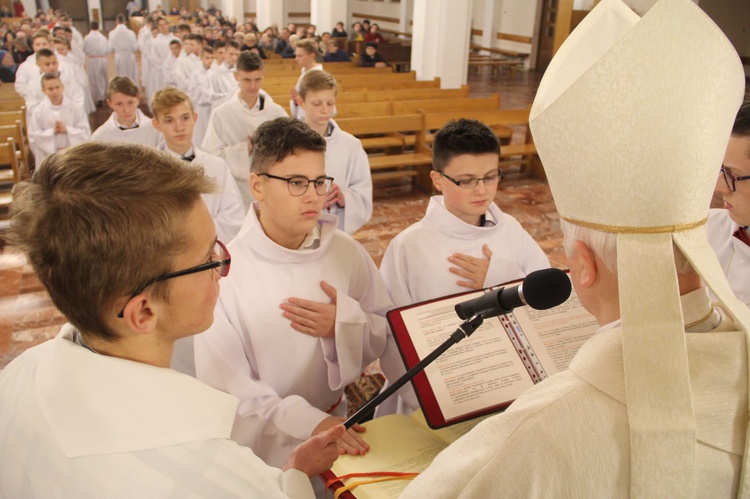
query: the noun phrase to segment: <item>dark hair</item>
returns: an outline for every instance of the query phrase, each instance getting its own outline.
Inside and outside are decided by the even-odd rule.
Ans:
[[[206,46],[202,48],[202,52],[205,53],[214,54],[214,48],[210,46]]]
[[[60,78],[59,74],[53,73],[44,73],[41,78],[41,82],[42,88],[44,87],[44,83],[48,81],[55,80],[60,80]]]
[[[140,97],[139,87],[132,79],[126,76],[116,76],[109,80],[108,84],[107,97],[109,98],[113,93],[120,93],[132,97]]]
[[[98,31],[99,27],[99,26],[98,22],[94,21],[90,23],[90,29],[93,31]]]
[[[181,41],[178,39],[172,39],[169,44],[169,46],[176,45],[182,46],[180,45],[182,45]]]
[[[262,123],[256,130],[252,137],[253,153],[251,171],[257,173],[267,172],[275,164],[281,162],[287,157],[294,154],[298,151],[308,151],[324,153],[326,148],[326,143],[323,137],[303,122],[293,118],[284,117]]]
[[[732,135],[740,137],[750,137],[750,94],[746,94],[742,104],[738,111],[732,130]]]
[[[41,58],[44,57],[55,57],[55,53],[50,49],[46,48],[42,49],[41,49],[36,52],[35,57],[37,61]]]
[[[185,40],[190,40],[197,41],[200,43],[204,42],[203,41],[203,36],[199,34],[195,33],[190,33],[185,36]]]
[[[441,172],[455,156],[466,155],[496,154],[499,158],[500,150],[499,141],[495,133],[486,125],[476,120],[460,119],[450,121],[435,134],[433,146],[433,169]]]
[[[238,50],[240,49],[240,44],[236,42],[236,41],[232,39],[227,41],[225,46],[228,48],[230,47],[234,48]]]
[[[213,43],[214,49],[225,48],[226,46],[226,41],[218,40]]]
[[[115,19],[116,21],[116,23],[125,23],[125,18],[123,14],[117,14]]]
[[[182,23],[178,25],[177,24],[176,30],[179,31],[185,31],[190,32],[191,30],[190,26],[188,24]]]
[[[243,50],[239,55],[236,62],[236,71],[250,72],[260,70],[262,70],[264,66],[261,58],[257,53],[247,50]]]

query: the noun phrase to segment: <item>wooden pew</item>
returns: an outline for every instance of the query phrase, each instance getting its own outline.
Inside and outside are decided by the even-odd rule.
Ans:
[[[500,97],[498,93],[491,96],[482,98],[433,99],[421,99],[397,101],[393,101],[393,114],[409,114],[416,113],[421,109],[427,112],[450,112],[466,110],[486,110],[499,109],[500,105]]]
[[[418,80],[404,80],[400,81],[384,80],[372,80],[368,82],[355,83],[353,82],[348,82],[342,85],[339,90],[349,91],[352,90],[390,90],[413,89],[440,88],[440,78],[437,77],[433,80],[422,81]]]
[[[389,101],[351,103],[337,102],[336,107],[337,113],[335,119],[362,117],[375,116],[386,116],[394,114],[393,103]],[[416,112],[410,113],[399,113],[402,114],[416,114]]]
[[[16,160],[20,174],[21,179],[27,179],[31,170],[29,160],[30,150],[24,129],[20,120],[16,120],[12,125],[0,125],[0,143],[7,143],[10,139],[16,148]]]
[[[15,152],[15,145],[12,139],[8,139],[8,143],[0,143],[0,220],[8,220],[10,217],[10,208],[12,201],[12,191],[15,184],[21,181],[22,177],[22,173],[18,165]],[[0,225],[7,227],[7,222]]]
[[[372,90],[366,92],[366,100],[371,102],[388,100],[397,101],[423,99],[465,98],[469,98],[469,89],[468,85],[463,85],[460,89],[421,88],[411,89]]]

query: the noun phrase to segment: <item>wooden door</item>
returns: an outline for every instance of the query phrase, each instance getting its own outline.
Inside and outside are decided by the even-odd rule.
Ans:
[[[536,69],[544,72],[551,61],[554,51],[555,29],[558,5],[558,0],[544,0],[542,7],[542,14],[540,26],[538,51]]]

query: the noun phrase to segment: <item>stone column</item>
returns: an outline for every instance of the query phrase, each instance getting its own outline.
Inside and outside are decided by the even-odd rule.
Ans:
[[[349,17],[349,4],[348,0],[311,0],[310,14],[311,16],[311,23],[316,26],[318,34],[331,31],[339,21],[344,23],[346,28],[347,20]]]

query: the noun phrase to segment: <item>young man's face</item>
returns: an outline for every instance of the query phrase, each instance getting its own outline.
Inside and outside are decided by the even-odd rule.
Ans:
[[[140,98],[136,96],[132,96],[117,92],[110,95],[107,99],[108,106],[115,112],[118,122],[125,125],[130,125],[136,119],[136,113],[140,100]]]
[[[722,173],[718,175],[716,190],[724,198],[724,208],[728,210],[730,216],[734,222],[741,226],[750,226],[750,179],[735,182],[736,192],[731,192],[724,179]],[[750,137],[731,136],[722,165],[736,177],[750,176]]]
[[[480,217],[486,213],[496,194],[498,185],[497,183],[479,181],[475,188],[464,188],[457,185],[437,171],[432,171],[430,174],[436,189],[443,194],[446,209],[458,218],[471,225],[477,225]],[[498,154],[488,154],[474,155],[464,154],[454,157],[443,169],[444,174],[456,180],[475,178],[481,179],[498,173]]]
[[[197,116],[191,108],[187,100],[155,116],[152,122],[155,128],[163,134],[167,146],[175,152],[182,153],[187,151],[192,144],[193,132],[195,123]]]
[[[185,50],[186,54],[191,54],[196,53],[194,40],[183,40],[183,46]]]
[[[225,59],[226,49],[225,47],[220,47],[222,48],[215,49],[214,56],[215,60],[219,63],[223,63]]]
[[[262,85],[264,74],[262,70],[250,71],[248,72],[239,70],[235,72],[235,79],[237,80],[239,87],[241,96],[245,101],[250,103],[254,102]]]
[[[170,44],[170,49],[171,53],[175,58],[179,57],[181,50],[181,46],[178,44]]]
[[[309,125],[314,128],[318,126],[327,124],[332,117],[332,113],[336,103],[336,93],[334,89],[328,89],[319,91],[307,92],[301,106],[305,113],[305,122]]]
[[[42,49],[46,48],[50,48],[50,43],[48,39],[44,37],[36,37],[32,42],[32,48],[34,52],[37,52]]]
[[[267,173],[282,177],[303,177],[312,181],[302,196],[294,196],[290,193],[287,182],[251,173],[250,186],[253,197],[260,203],[261,209],[260,221],[264,231],[268,237],[279,245],[292,249],[298,248],[317,223],[327,196],[317,194],[314,187],[314,180],[325,176],[325,161],[323,152],[304,151],[300,150],[273,165]]]
[[[367,55],[371,57],[373,57],[374,56],[376,52],[376,48],[371,46],[367,46],[365,50]]]
[[[66,45],[61,43],[55,43],[54,46],[55,51],[62,56],[66,56],[68,53],[68,49]]]
[[[62,104],[63,96],[63,91],[64,89],[61,81],[57,78],[49,80],[43,82],[42,88],[43,92],[48,98],[53,105],[58,106]]]
[[[301,47],[297,47],[295,50],[295,62],[299,65],[303,67],[307,67],[315,61],[315,53],[308,53],[305,49]]]
[[[162,18],[158,20],[157,25],[158,32],[165,35],[169,34],[169,25],[168,21]]]
[[[237,58],[239,54],[239,50],[231,46],[226,48],[225,57],[225,62],[230,68],[235,66]]]
[[[43,73],[50,73],[55,74],[58,72],[59,64],[56,56],[52,56],[48,57],[41,57],[37,60],[37,64]]]
[[[205,69],[209,69],[210,68],[212,64],[214,59],[214,55],[212,53],[204,52],[201,56],[201,61]]]
[[[336,54],[338,51],[338,47],[337,43],[332,41],[328,43],[327,48],[329,53]]]

